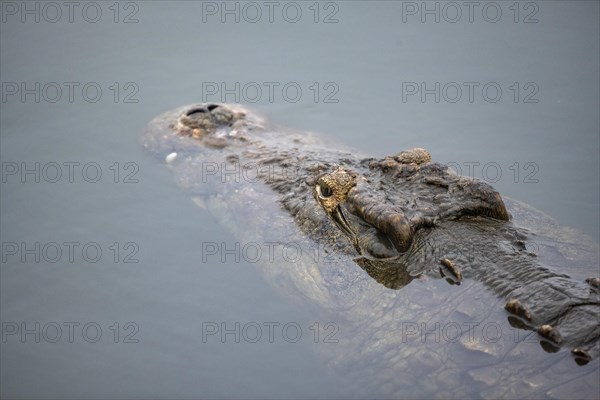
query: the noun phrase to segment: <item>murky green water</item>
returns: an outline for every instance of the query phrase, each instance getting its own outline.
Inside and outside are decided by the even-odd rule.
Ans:
[[[130,397],[342,397],[404,392],[407,397],[442,397],[458,378],[482,383],[465,394],[495,398],[497,392],[483,390],[502,369],[486,370],[487,359],[450,357],[461,373],[439,375],[454,347],[437,343],[427,348],[430,355],[415,354],[407,358],[394,387],[365,386],[361,394],[342,384],[345,371],[335,359],[360,338],[360,331],[347,332],[341,322],[285,299],[247,259],[203,260],[202,242],[234,244],[235,239],[207,212],[194,205],[179,188],[168,171],[140,147],[141,129],[156,115],[177,106],[204,100],[249,103],[281,125],[321,132],[367,154],[384,155],[414,146],[427,147],[438,161],[452,163],[464,173],[487,179],[503,194],[527,202],[598,240],[599,212],[599,11],[597,2],[481,2],[472,10],[440,2],[277,2],[272,11],[262,2],[134,2],[110,3],[76,2],[71,13],[63,3],[3,2],[0,44],[2,95],[0,116],[2,176],[0,199],[2,247],[1,282],[1,393],[3,397],[125,398]],[[533,382],[554,397],[597,397],[597,363],[577,370],[578,383],[552,391],[551,377],[567,374],[574,365],[567,352],[551,357],[542,351],[532,361],[555,365],[547,375]],[[355,352],[344,359],[365,364],[365,374],[386,375]],[[323,343],[330,322],[337,324],[336,343]],[[408,287],[404,298],[424,301],[417,287]],[[505,382],[515,397],[528,391],[514,383]],[[439,22],[423,8],[439,11]],[[257,325],[263,335],[252,344]]]

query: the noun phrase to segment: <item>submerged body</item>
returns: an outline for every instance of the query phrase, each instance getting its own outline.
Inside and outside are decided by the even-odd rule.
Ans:
[[[279,290],[340,324],[340,345],[320,348],[332,370],[369,394],[398,397],[426,396],[436,387],[447,397],[474,395],[485,397],[540,395],[562,397],[571,388],[590,386],[587,392],[594,394],[594,377],[598,369],[597,357],[600,352],[600,296],[592,278],[598,267],[598,248],[589,238],[555,224],[550,218],[518,202],[506,201],[486,183],[454,175],[445,166],[432,162],[427,150],[415,149],[380,159],[357,156],[315,135],[270,127],[263,118],[236,105],[201,104],[174,110],[151,121],[144,140],[146,147],[167,161],[196,202],[210,209],[240,242],[295,244],[301,253],[293,262],[279,253],[261,263],[262,269]],[[429,371],[431,377],[415,385],[412,369]],[[545,351],[562,356],[561,364],[539,349],[532,352],[532,337]],[[574,372],[551,372],[555,365],[563,366],[567,356]],[[465,377],[473,381],[470,389],[464,387]],[[490,327],[501,333],[490,338]]]

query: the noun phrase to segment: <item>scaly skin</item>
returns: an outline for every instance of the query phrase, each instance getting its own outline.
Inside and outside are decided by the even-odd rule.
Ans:
[[[381,159],[356,157],[352,154],[314,146],[310,137],[291,134],[279,142],[276,134],[265,128],[263,120],[236,105],[200,104],[164,116],[175,135],[193,137],[197,142],[196,151],[215,151],[223,161],[241,164],[255,162],[270,168],[257,171],[256,180],[277,193],[281,205],[294,219],[299,229],[315,242],[336,253],[350,257],[375,280],[388,288],[399,289],[421,274],[432,276],[440,273],[456,284],[471,279],[480,281],[507,300],[506,310],[514,315],[508,319],[513,326],[537,331],[546,347],[569,346],[580,364],[600,355],[600,299],[595,278],[586,283],[547,267],[526,246],[527,233],[510,222],[510,216],[500,195],[488,184],[453,174],[447,167],[433,162],[427,149],[414,149]],[[176,139],[170,138],[159,145],[166,148]]]

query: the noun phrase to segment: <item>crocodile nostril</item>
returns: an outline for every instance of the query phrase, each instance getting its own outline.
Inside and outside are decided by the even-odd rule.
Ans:
[[[211,104],[207,106],[208,111],[211,112],[215,109],[219,107],[220,106],[213,104]]]
[[[196,108],[189,110],[186,114],[186,116],[190,116],[194,114],[201,113],[206,113],[207,111],[206,109],[202,108]]]

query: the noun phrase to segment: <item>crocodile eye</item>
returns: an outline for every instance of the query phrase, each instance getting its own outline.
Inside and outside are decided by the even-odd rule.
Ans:
[[[319,182],[317,188],[318,186],[318,189],[320,197],[324,198],[328,198],[332,196],[333,194],[333,192],[331,188],[327,184],[323,182]]]
[[[207,106],[208,111],[211,112],[215,109],[219,107],[220,106],[213,104],[211,104]]]

